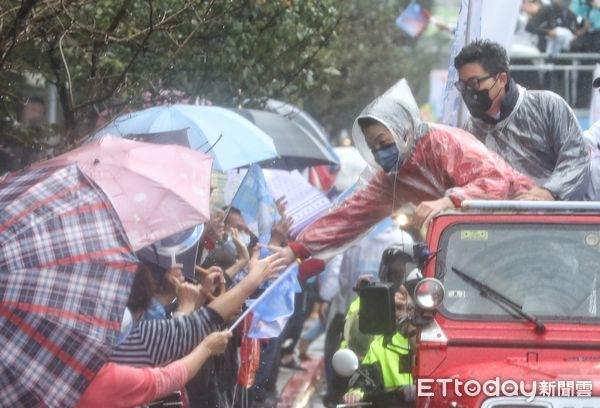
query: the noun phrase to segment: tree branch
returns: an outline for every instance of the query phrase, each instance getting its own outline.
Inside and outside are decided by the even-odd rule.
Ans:
[[[317,48],[301,65],[291,76],[287,78],[284,84],[277,92],[280,93],[295,80],[298,75],[314,60],[317,55],[329,41],[341,19],[342,18],[338,18],[335,24],[333,24],[329,31],[326,35],[325,38]]]
[[[182,13],[188,10],[191,6],[191,2],[187,2],[183,7],[170,15],[164,14],[159,21],[154,22],[153,27],[148,27],[126,36],[122,37],[107,35],[105,31],[98,30],[79,24],[75,19],[74,22],[73,28],[80,32],[90,34],[93,36],[104,36],[105,41],[109,43],[127,43],[132,41],[141,36],[147,35],[149,31],[152,32],[156,32],[164,29],[168,29],[168,24],[172,23],[177,24],[181,23],[177,19],[180,15]]]
[[[74,101],[73,96],[73,87],[69,68],[63,50],[62,46],[62,42],[64,37],[68,32],[69,31],[65,31],[61,36],[59,40],[59,49],[61,57],[65,70],[67,77],[67,83],[69,94],[70,101],[70,105],[72,105]]]
[[[0,44],[4,49],[0,56],[0,70],[1,70],[9,55],[17,43],[19,34],[25,29],[27,20],[38,0],[22,0],[21,5],[14,19],[14,23],[11,27],[7,27],[6,32],[0,33]],[[10,43],[5,49],[4,44],[9,38],[11,38]]]
[[[126,75],[141,52],[144,48],[150,37],[153,32],[153,9],[152,0],[147,0],[148,4],[150,8],[149,17],[149,23],[150,25],[146,35],[132,57],[127,65],[123,70],[121,74],[109,92],[97,98],[88,101],[73,107],[73,111],[77,111],[89,106],[103,101],[108,99],[113,96],[118,89]]]
[[[74,126],[75,118],[73,113],[71,100],[67,91],[65,82],[62,80],[62,76],[60,70],[61,64],[56,55],[55,49],[57,40],[55,38],[53,46],[49,49],[47,53],[51,68],[54,73],[56,80],[56,85],[62,108],[63,113],[63,117],[65,121],[65,127],[69,130]]]
[[[105,32],[101,35],[94,35],[95,38],[93,43],[92,50],[90,73],[90,78],[95,78],[97,73],[97,65],[99,58],[101,50],[105,48],[106,40],[116,29],[122,20],[125,16],[127,10],[131,4],[132,0],[124,0],[122,3],[120,8],[115,15]],[[99,39],[100,36],[104,37],[104,40]]]

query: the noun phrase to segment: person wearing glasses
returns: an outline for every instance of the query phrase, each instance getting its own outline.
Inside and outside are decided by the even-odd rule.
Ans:
[[[508,57],[505,49],[500,45],[488,40],[476,40],[462,49],[453,62],[459,74],[459,80],[454,84],[460,93],[471,115],[464,128],[473,134],[489,148],[496,152],[517,170],[535,180],[537,184],[535,188],[520,194],[516,199],[529,200],[579,200],[584,198],[590,176],[590,155],[583,138],[581,129],[574,113],[564,99],[552,92],[543,90],[527,90],[510,78]]]

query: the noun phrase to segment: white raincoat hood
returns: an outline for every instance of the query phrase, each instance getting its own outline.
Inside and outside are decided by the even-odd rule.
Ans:
[[[406,79],[402,79],[383,94],[375,99],[365,107],[355,121],[352,130],[352,136],[354,144],[368,164],[378,169],[382,168],[375,160],[373,155],[366,142],[366,139],[358,123],[358,119],[367,118],[374,119],[383,124],[392,134],[401,155],[408,157],[414,145],[418,132],[421,127],[420,112],[417,104],[407,83]]]

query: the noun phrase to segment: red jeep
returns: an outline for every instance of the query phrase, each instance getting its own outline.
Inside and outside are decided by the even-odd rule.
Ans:
[[[462,211],[443,214],[433,220],[426,239],[430,254],[422,273],[427,278],[418,285],[415,295],[416,304],[421,306],[422,318],[430,323],[418,329],[414,371],[417,407],[480,407],[484,408],[551,407],[600,407],[600,203],[480,201],[466,201]]]

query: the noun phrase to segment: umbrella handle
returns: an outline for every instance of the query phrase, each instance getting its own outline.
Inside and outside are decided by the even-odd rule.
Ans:
[[[202,290],[204,294],[208,299],[210,301],[212,301],[216,299],[216,297],[220,296],[227,291],[224,283],[222,281],[219,287],[219,292],[217,295],[213,295],[213,294],[204,289]],[[196,273],[203,277],[207,277],[210,273],[209,271],[201,267],[196,265],[195,268]]]

